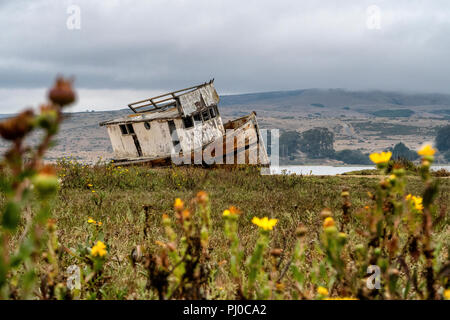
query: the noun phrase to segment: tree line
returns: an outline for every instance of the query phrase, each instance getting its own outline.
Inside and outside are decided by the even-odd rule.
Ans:
[[[339,160],[347,164],[371,164],[368,155],[359,150],[345,149],[337,152],[334,148],[335,137],[333,132],[326,128],[322,127],[318,127],[300,133],[296,131],[284,131],[280,136],[280,155],[293,161],[298,151],[305,153],[310,159],[319,159],[326,158]],[[446,160],[450,162],[450,124],[438,129],[435,141],[436,147]],[[400,142],[390,149],[392,153],[392,159],[402,159],[412,161],[419,159],[417,153],[407,147],[404,143]]]

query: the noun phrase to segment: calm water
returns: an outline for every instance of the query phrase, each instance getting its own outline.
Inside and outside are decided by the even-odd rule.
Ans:
[[[299,166],[288,166],[270,167],[270,174],[281,174],[314,175],[332,175],[341,174],[347,172],[368,169],[374,169],[376,166],[325,166],[315,165],[317,166],[309,165]],[[450,165],[444,165],[442,166],[432,166],[432,170],[438,170],[442,168],[450,171]]]

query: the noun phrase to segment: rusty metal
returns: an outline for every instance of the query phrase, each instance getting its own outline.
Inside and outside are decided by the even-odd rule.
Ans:
[[[186,93],[190,90],[194,91],[213,83],[215,79],[213,79],[208,82],[198,85],[178,90],[167,93],[150,98],[142,100],[128,104],[128,106],[132,111],[136,113],[141,112],[148,112],[156,110],[172,105],[177,105],[178,100],[179,96]],[[145,110],[138,110],[149,106],[153,106],[153,108]],[[167,101],[171,101],[172,102],[162,105],[159,104]],[[151,102],[146,104],[142,105],[141,104],[147,102]],[[155,101],[162,98],[166,99]]]

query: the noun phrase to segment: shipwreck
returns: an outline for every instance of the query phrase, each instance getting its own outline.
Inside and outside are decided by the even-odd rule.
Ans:
[[[113,164],[120,165],[143,163],[153,166],[182,165],[190,164],[213,165],[224,165],[247,164],[263,166],[270,165],[264,141],[259,128],[255,112],[237,119],[223,123],[218,106],[220,100],[212,80],[205,83],[132,103],[128,105],[133,113],[127,116],[116,119],[101,122],[99,126],[106,126],[114,154]]]

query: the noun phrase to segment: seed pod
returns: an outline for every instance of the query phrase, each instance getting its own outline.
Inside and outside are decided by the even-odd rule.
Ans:
[[[380,185],[381,189],[385,190],[386,189],[389,187],[389,181],[387,180],[382,180],[380,183]]]
[[[6,120],[0,123],[0,134],[4,139],[12,141],[22,138],[31,131],[34,125],[34,114],[33,110],[29,109],[24,111],[15,117]]]
[[[176,249],[176,245],[172,242],[170,242],[166,244],[167,248],[171,251],[175,251]]]
[[[337,228],[333,225],[334,226],[331,226],[324,228],[325,233],[328,235],[333,235],[337,233],[338,232]]]
[[[378,256],[381,254],[381,249],[377,247],[377,248],[374,249],[374,253],[377,257]]]
[[[338,235],[338,239],[341,244],[345,244],[347,240],[347,235],[345,233],[341,232],[339,232]]]
[[[47,222],[47,230],[50,232],[55,232],[56,230],[56,220],[54,219],[49,219]]]
[[[308,231],[308,230],[304,225],[300,223],[296,230],[296,233],[297,237],[301,237],[305,236]]]
[[[142,252],[141,247],[140,245],[137,245],[132,251],[130,255],[131,261],[132,261],[132,265],[135,266],[135,264],[141,261],[143,256]]]
[[[57,177],[55,175],[46,173],[44,172],[45,173],[40,173],[33,177],[32,180],[34,186],[35,186],[36,190],[40,196],[44,198],[54,193],[58,190],[59,184]]]
[[[59,110],[53,105],[43,105],[39,108],[41,109],[41,113],[39,115],[36,120],[37,124],[42,128],[49,130],[55,130],[58,120],[58,116],[59,116],[58,112]]]
[[[349,192],[350,191],[345,190],[343,192],[342,190],[341,196],[344,197],[348,197],[350,195]]]
[[[332,213],[330,209],[326,208],[322,210],[320,214],[320,217],[323,219],[325,219],[329,217],[332,217]]]
[[[277,257],[281,256],[281,255],[283,251],[283,249],[275,248],[276,249],[272,249],[270,253],[272,256]]]
[[[205,204],[209,199],[208,194],[204,191],[199,191],[197,194],[196,198],[197,198],[198,203],[203,204]]]
[[[62,77],[58,77],[54,86],[49,92],[48,96],[51,101],[56,104],[62,107],[66,105],[70,104],[74,102],[76,98],[74,91],[72,89],[72,80],[66,80]]]
[[[400,274],[399,270],[395,268],[390,268],[388,271],[389,276],[396,277],[398,277]]]

